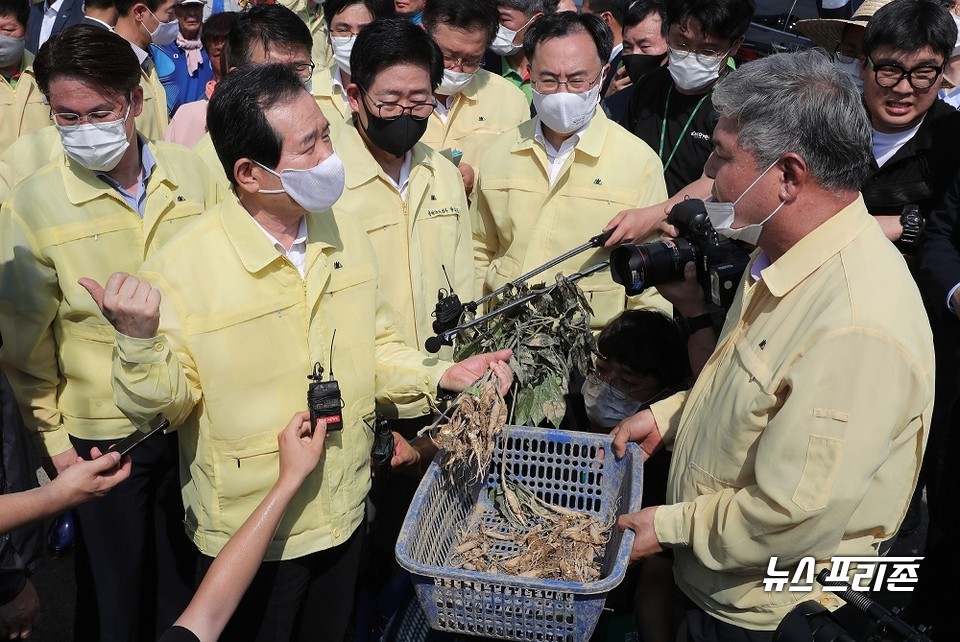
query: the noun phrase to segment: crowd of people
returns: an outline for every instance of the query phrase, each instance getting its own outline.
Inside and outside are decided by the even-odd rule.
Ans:
[[[30,638],[41,608],[33,583],[40,521],[72,510],[77,524],[75,640],[377,640],[413,588],[392,558],[401,522],[435,444],[421,433],[446,401],[492,370],[505,394],[513,383],[510,347],[455,362],[449,345],[430,355],[438,291],[476,301],[605,231],[605,245],[563,260],[552,271],[573,275],[608,258],[616,246],[681,235],[668,214],[686,200],[700,201],[714,232],[752,254],[727,310],[710,297],[693,260],[674,279],[631,296],[604,270],[579,279],[599,351],[593,372],[572,373],[564,429],[612,432],[615,455],[634,441],[645,454],[643,509],[618,521],[635,533],[627,608],[642,641],[768,641],[795,606],[810,599],[842,616],[844,603],[821,586],[770,592],[764,578],[794,571],[807,558],[828,569],[834,556],[883,556],[897,535],[917,529],[925,501],[929,532],[907,621],[931,626],[935,640],[951,640],[949,580],[960,567],[945,530],[956,488],[960,331],[960,8],[953,0],[820,0],[820,17],[798,22],[812,48],[758,57],[743,47],[756,8],[751,0],[291,0],[0,0],[0,402],[0,638]],[[389,481],[373,484],[370,456],[376,415],[384,416],[395,438]],[[305,410],[310,373],[335,384],[340,411],[314,420]],[[110,448],[161,413],[172,426],[122,456]],[[38,458],[51,481],[39,486],[31,460]]]

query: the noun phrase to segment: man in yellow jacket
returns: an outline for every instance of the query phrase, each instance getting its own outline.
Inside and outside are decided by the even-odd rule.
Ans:
[[[676,583],[694,604],[686,613],[691,639],[736,640],[770,640],[781,619],[800,601],[815,600],[833,610],[841,602],[812,580],[815,573],[831,567],[832,583],[847,584],[866,569],[835,564],[838,556],[876,557],[879,545],[896,534],[916,485],[933,407],[934,359],[931,332],[919,293],[903,260],[868,213],[858,191],[871,159],[871,128],[852,80],[820,51],[776,55],[745,65],[719,82],[712,97],[721,117],[713,134],[714,150],[705,172],[714,180],[713,202],[705,205],[713,227],[722,235],[757,245],[714,352],[690,391],[673,396],[624,421],[615,430],[615,451],[633,439],[649,454],[665,444],[673,448],[666,503],[620,519],[620,526],[636,531],[632,558],[642,558],[666,547],[673,550]]]
[[[661,165],[651,148],[606,118],[596,104],[613,41],[609,29],[601,19],[594,15],[565,12],[543,16],[531,25],[525,40],[538,116],[497,139],[482,157],[478,182],[473,201],[474,225],[474,252],[478,285],[484,295],[574,248],[601,233],[610,216],[623,209],[662,201],[666,194]],[[649,306],[666,307],[666,302],[652,289],[630,300],[605,270],[579,282],[594,312],[592,324],[597,331],[627,307]],[[558,271],[568,276],[607,259],[608,251],[596,250],[568,259],[540,278],[550,282]]]
[[[174,12],[176,0],[139,0],[130,4],[118,3],[119,17],[114,29],[116,33],[128,41],[138,59],[141,69],[141,85],[144,97],[143,115],[138,123],[139,131],[151,140],[162,140],[169,120],[168,115],[165,90],[159,79],[150,51],[150,44],[164,45],[173,42],[179,32],[179,25]]]
[[[34,61],[39,85],[48,97],[65,154],[16,186],[0,211],[0,361],[11,383],[27,427],[33,432],[51,475],[55,475],[98,448],[102,451],[138,427],[116,409],[110,384],[113,330],[77,281],[83,277],[104,279],[115,271],[137,271],[144,260],[219,199],[218,189],[201,160],[179,146],[146,141],[135,129],[134,118],[142,108],[139,64],[126,41],[99,26],[78,25],[50,38]],[[179,483],[175,470],[176,436],[155,438],[133,453],[134,478],[107,498],[79,509],[77,639],[142,639],[171,624],[190,596],[190,542],[174,536],[183,517],[177,499]]]
[[[284,64],[293,69],[309,92],[321,72],[319,65],[311,61],[311,35],[305,24],[293,11],[279,4],[266,4],[252,6],[248,11],[240,13],[230,31],[227,46],[231,71],[251,65],[273,62]],[[193,148],[208,165],[221,184],[226,188],[230,185],[225,169],[219,159],[208,131]],[[316,98],[330,123],[332,137],[336,137],[343,125],[343,119],[337,111],[332,115],[322,99]]]
[[[236,69],[221,82],[208,107],[208,129],[230,171],[235,193],[145,263],[138,279],[127,274],[112,275],[104,290],[90,281],[86,284],[117,328],[113,386],[118,407],[136,419],[164,412],[179,429],[186,529],[201,553],[203,571],[272,486],[278,473],[276,419],[306,406],[307,376],[317,367],[324,381],[338,381],[339,409],[317,417],[328,428],[324,461],[297,493],[268,550],[265,563],[221,640],[343,639],[363,537],[364,500],[370,485],[371,422],[376,402],[404,404],[444,389],[462,390],[492,365],[507,386],[511,373],[503,362],[511,351],[485,355],[454,365],[404,347],[379,282],[377,261],[364,231],[349,217],[329,211],[343,189],[344,169],[330,142],[329,127],[318,106],[289,67],[273,64]]]
[[[492,3],[451,0],[431,0],[424,8],[422,25],[438,45],[443,55],[444,69],[442,82],[436,90],[437,107],[428,119],[428,126],[422,142],[439,151],[461,152],[458,165],[468,197],[474,189],[476,168],[483,152],[501,134],[514,128],[530,118],[530,109],[525,96],[514,84],[500,76],[481,69],[484,53],[493,41],[498,29],[498,13]]]
[[[433,90],[442,78],[441,53],[423,30],[401,19],[375,21],[360,34],[352,61],[354,73],[348,92],[353,118],[335,143],[346,170],[346,189],[333,210],[354,219],[366,230],[379,261],[384,295],[397,314],[397,328],[406,346],[420,350],[431,336],[438,291],[453,288],[464,302],[474,299],[474,278],[469,211],[460,176],[452,163],[419,141],[434,106]],[[425,400],[399,414],[405,417],[419,417],[431,413]],[[443,359],[453,355],[449,347],[440,352]],[[408,114],[402,106],[413,106]]]
[[[32,68],[33,55],[25,50],[27,22],[30,10],[29,0],[0,0],[0,154],[20,136],[50,124],[49,111],[37,86]]]
[[[351,54],[358,36],[362,29],[381,16],[385,5],[381,0],[329,0],[324,9],[324,18],[326,22],[326,34],[322,35],[328,41],[331,54],[331,63],[324,67],[317,66],[312,85],[313,94],[328,120],[334,125],[335,134],[339,133],[340,125],[352,115],[347,94],[347,88],[351,83]]]

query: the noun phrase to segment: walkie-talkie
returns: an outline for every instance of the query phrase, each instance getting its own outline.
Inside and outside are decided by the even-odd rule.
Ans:
[[[435,320],[432,325],[434,331],[437,335],[458,325],[463,315],[465,307],[454,290],[444,265],[440,265],[448,284],[449,290],[440,289],[438,292],[438,301],[435,307],[434,314]]]
[[[311,418],[311,425],[314,431],[320,422],[324,423],[328,432],[343,429],[342,414],[343,402],[338,382],[334,379],[333,366],[333,339],[332,337],[330,353],[330,374],[328,380],[324,381],[323,376],[324,369],[320,362],[316,362],[312,374],[307,377],[311,382],[308,387],[307,402]],[[335,339],[335,330],[333,335]]]

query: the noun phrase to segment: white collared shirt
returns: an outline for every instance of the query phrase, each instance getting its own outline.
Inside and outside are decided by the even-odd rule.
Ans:
[[[133,50],[143,71],[149,73],[149,65],[152,62],[150,58],[149,52],[141,48],[137,44],[130,43]]]
[[[333,78],[332,89],[334,93],[340,95],[349,114],[350,109],[349,100],[345,85],[344,85],[340,67],[334,66],[332,77]]]
[[[65,0],[56,0],[53,2],[45,5],[40,31],[39,38],[37,45],[38,49],[48,40],[52,33],[53,27],[60,9]]]
[[[296,267],[302,278],[305,278],[306,265],[307,230],[306,216],[301,219],[297,235],[289,251],[268,231],[254,219],[258,226],[272,243],[279,253],[285,257]]]
[[[612,64],[616,57],[622,52],[623,48],[623,43],[621,43],[614,45],[608,63]],[[616,69],[611,68],[607,73],[612,74],[616,72]]]
[[[543,147],[545,151],[549,165],[549,176],[550,186],[553,186],[560,172],[566,161],[573,152],[590,123],[590,120],[562,143],[559,149],[554,148],[550,142],[544,136],[541,123],[538,118],[535,135],[535,141]]]
[[[384,173],[387,177],[390,183],[398,192],[402,199],[406,199],[412,162],[412,152],[408,151],[405,155],[400,169],[399,180],[395,181],[389,174]]]
[[[452,107],[457,94],[452,95],[435,97],[437,98],[435,112],[444,124],[446,124],[449,117],[449,113]]]

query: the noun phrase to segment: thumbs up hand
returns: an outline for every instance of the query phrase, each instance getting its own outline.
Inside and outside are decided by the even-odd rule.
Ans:
[[[157,289],[127,273],[117,272],[110,276],[105,285],[101,286],[96,280],[86,277],[79,279],[78,283],[86,289],[105,317],[114,327],[120,333],[133,338],[154,338],[158,333],[161,295]]]

